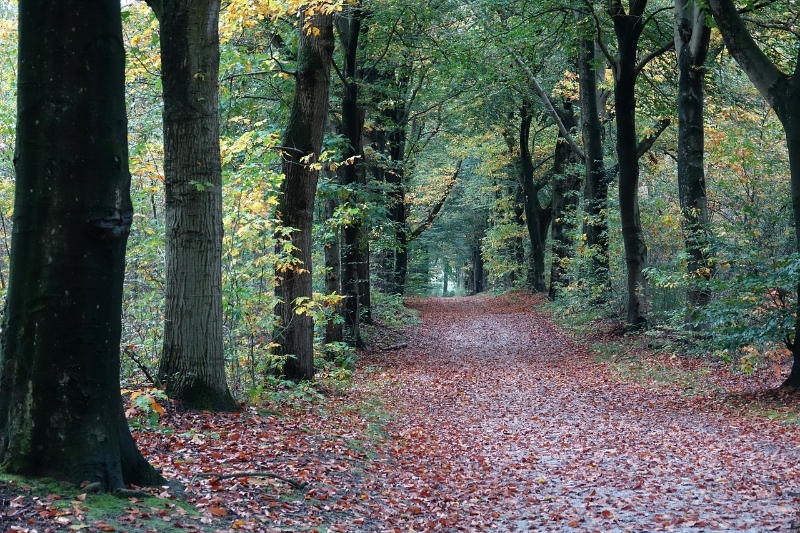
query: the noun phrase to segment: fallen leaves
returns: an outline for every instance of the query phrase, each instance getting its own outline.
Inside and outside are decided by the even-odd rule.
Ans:
[[[173,486],[152,491],[165,505],[155,508],[133,497],[121,517],[87,521],[86,496],[10,497],[0,519],[12,520],[9,531],[32,531],[38,523],[74,531],[142,531],[144,521],[153,520],[187,531],[328,531],[333,532],[486,531],[551,531],[790,530],[800,524],[800,428],[749,416],[710,396],[685,396],[679,387],[629,384],[619,381],[608,364],[595,362],[587,347],[571,342],[533,310],[530,296],[495,298],[430,299],[413,302],[422,313],[423,324],[407,335],[408,348],[362,353],[362,368],[352,391],[328,396],[322,402],[296,407],[249,408],[238,414],[189,413],[166,409],[163,430],[136,432],[137,443],[165,476],[186,488],[182,494]],[[188,510],[175,503],[175,497],[192,505]]]

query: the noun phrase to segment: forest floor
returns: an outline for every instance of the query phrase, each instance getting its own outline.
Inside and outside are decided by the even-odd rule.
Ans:
[[[115,498],[79,494],[39,494],[20,480],[0,481],[0,493],[6,493],[0,527],[10,531],[306,531],[350,532],[495,531],[688,531],[800,531],[800,426],[797,422],[798,398],[767,390],[780,384],[779,375],[771,370],[746,378],[684,358],[639,352],[639,344],[617,339],[633,347],[610,356],[589,347],[596,342],[613,340],[614,332],[598,331],[579,342],[533,310],[537,298],[514,294],[500,297],[428,298],[408,302],[421,313],[422,324],[404,333],[403,343],[362,353],[353,387],[325,390],[323,400],[251,409],[230,416],[169,411],[156,428],[136,433],[140,447],[174,485],[153,492],[153,498],[128,498],[103,514],[102,505]],[[298,489],[284,480],[308,484]]]

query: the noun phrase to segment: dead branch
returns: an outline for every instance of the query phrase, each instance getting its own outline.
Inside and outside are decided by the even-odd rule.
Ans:
[[[289,484],[294,488],[298,490],[303,490],[308,486],[308,482],[301,482],[270,472],[257,472],[238,472],[227,474],[223,474],[214,472],[196,473],[192,476],[192,480],[198,477],[204,477],[215,478],[218,480],[243,477],[253,477],[274,478],[285,482]]]

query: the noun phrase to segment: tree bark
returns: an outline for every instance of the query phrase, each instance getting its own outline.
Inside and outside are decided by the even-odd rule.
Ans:
[[[279,301],[275,311],[278,322],[274,340],[278,345],[276,352],[287,357],[284,363],[283,372],[286,378],[297,381],[314,379],[314,359],[313,346],[314,328],[313,319],[309,312],[303,309],[312,299],[312,234],[314,204],[319,172],[314,166],[318,162],[328,111],[331,60],[334,46],[332,15],[323,13],[308,16],[303,12],[298,23],[299,39],[295,94],[288,124],[283,139],[282,167],[285,178],[282,184],[278,210],[282,225],[293,229],[289,235],[292,263],[289,268],[276,272],[277,283],[275,293]],[[277,245],[279,255],[287,244],[281,243]]]
[[[560,134],[555,150],[552,186],[552,197],[550,210],[552,215],[551,227],[552,245],[551,275],[548,294],[551,299],[556,299],[560,290],[569,285],[568,269],[573,250],[573,242],[572,235],[576,227],[574,219],[579,201],[579,194],[581,179],[575,168],[581,161]],[[571,102],[567,101],[564,105],[561,115],[565,127],[571,131],[575,129],[576,124]]]
[[[334,235],[330,242],[324,244],[325,274],[325,285],[327,294],[341,294],[341,269],[340,246],[340,231],[337,227],[334,231]],[[340,342],[343,340],[343,331],[341,321],[331,319],[326,323],[325,334],[325,343]],[[325,216],[328,220],[332,219],[335,211],[338,206],[338,201],[334,198],[329,198],[325,200]],[[339,314],[341,306],[337,306],[333,313]]]
[[[631,327],[642,327],[646,322],[646,280],[643,273],[646,264],[647,250],[642,230],[638,200],[639,168],[637,151],[635,86],[637,75],[637,57],[638,43],[643,27],[643,14],[646,0],[631,1],[631,13],[627,14],[616,0],[610,10],[618,43],[617,58],[615,68],[615,85],[614,90],[617,130],[616,149],[619,167],[619,205],[627,271],[627,324]]]
[[[705,23],[705,11],[695,2],[688,0],[677,0],[675,7],[675,41],[679,72],[678,103],[679,120],[678,133],[678,182],[686,252],[688,256],[687,269],[689,284],[687,291],[687,304],[689,311],[686,317],[687,323],[693,323],[697,320],[695,308],[706,305],[710,300],[710,291],[702,284],[710,279],[712,272],[712,265],[709,259],[710,230],[704,170],[704,65],[710,41],[710,29]]]
[[[530,140],[530,128],[532,116],[528,114],[528,106],[524,103],[521,109],[521,118],[519,144],[521,171],[521,180],[525,200],[524,204],[526,220],[531,249],[528,263],[527,280],[528,287],[534,292],[547,292],[547,287],[545,281],[545,252],[546,236],[550,221],[550,210],[543,207],[537,197],[542,185],[534,183],[534,168],[529,146]]]
[[[594,39],[581,38],[579,45],[579,56],[578,60],[582,134],[584,146],[586,177],[584,190],[585,216],[583,231],[586,236],[586,244],[590,251],[594,281],[608,289],[609,248],[607,210],[607,202],[609,182],[604,167],[602,128],[598,106],[597,74],[592,64],[596,56]]]
[[[354,202],[359,189],[363,188],[365,177],[363,158],[362,138],[365,112],[359,101],[359,85],[357,79],[357,54],[363,14],[359,7],[354,7],[336,17],[336,25],[342,47],[343,64],[342,133],[348,142],[348,147],[344,154],[345,159],[354,158],[352,164],[340,166],[340,177],[342,184],[350,188],[350,197],[345,201]],[[362,221],[359,219],[346,226],[343,231],[342,264],[342,292],[345,297],[344,312],[346,336],[352,345],[364,346],[360,334],[361,315],[365,304],[369,301],[368,273],[368,263],[369,251],[366,241]],[[367,279],[362,279],[366,267]]]
[[[228,411],[240,409],[227,387],[223,349],[221,276],[222,224],[222,191],[219,142],[218,95],[219,45],[218,26],[219,0],[166,0],[160,2],[150,1],[160,23],[160,35],[164,108],[163,115],[164,143],[166,251],[165,284],[165,322],[163,351],[157,374],[170,397],[193,409]]]
[[[729,51],[737,62],[741,66],[757,89],[775,111],[784,128],[786,134],[790,171],[790,186],[796,236],[796,246],[800,252],[800,54],[795,62],[794,71],[790,77],[773,64],[753,39],[731,0],[710,0],[708,4]],[[786,342],[793,355],[794,362],[790,375],[781,386],[796,389],[800,388],[800,326],[800,283],[796,287],[798,298],[798,308],[793,338],[788,338]]]
[[[16,186],[9,288],[3,326],[0,366],[0,458],[7,472],[32,476],[47,476],[76,483],[86,480],[99,483],[107,490],[119,490],[129,483],[152,485],[165,482],[138,452],[123,413],[119,379],[122,293],[126,243],[133,215],[130,193],[124,77],[125,60],[119,1],[113,0],[51,2],[39,0],[19,1],[18,117],[15,160]]]

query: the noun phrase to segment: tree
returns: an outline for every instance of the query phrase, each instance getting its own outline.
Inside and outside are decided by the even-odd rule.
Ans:
[[[223,349],[221,271],[222,229],[222,182],[221,178],[218,111],[219,37],[218,31],[219,0],[147,0],[159,20],[164,109],[163,114],[166,240],[165,322],[163,351],[157,376],[165,385],[167,394],[190,408],[226,411],[240,408],[227,387]]]
[[[690,284],[687,291],[688,321],[693,321],[693,308],[707,304],[710,299],[710,292],[698,283],[710,279],[712,271],[708,250],[709,242],[709,217],[704,170],[704,95],[705,60],[707,56],[711,32],[705,21],[706,13],[695,1],[677,0],[675,6],[675,47],[678,58],[679,78],[678,110],[679,114],[677,155],[679,195],[682,213],[685,245],[688,256],[687,269]]]
[[[604,288],[608,286],[609,250],[607,211],[607,202],[609,182],[604,165],[602,130],[599,109],[600,100],[597,82],[597,74],[594,64],[596,56],[595,39],[582,34],[579,36],[578,65],[582,134],[585,156],[585,165],[584,206],[585,216],[584,231],[587,246],[591,249],[592,272],[596,282],[601,283]],[[575,15],[580,20],[584,18],[580,15]]]
[[[643,273],[646,264],[647,250],[642,229],[638,198],[639,174],[636,123],[636,81],[639,74],[650,60],[663,53],[674,45],[672,39],[665,45],[639,59],[638,54],[639,42],[646,23],[651,18],[645,16],[646,0],[632,0],[627,13],[620,0],[611,0],[607,11],[613,22],[617,45],[617,54],[615,60],[606,52],[613,65],[614,81],[614,96],[617,130],[616,148],[619,173],[619,204],[627,272],[627,322],[629,326],[640,327],[646,323],[645,308],[646,280]]]
[[[359,100],[360,85],[357,75],[359,41],[362,31],[363,8],[358,5],[350,8],[336,17],[336,25],[341,43],[343,64],[340,73],[342,88],[341,131],[348,144],[343,157],[349,162],[340,168],[341,183],[348,188],[350,195],[345,202],[354,203],[356,194],[363,193],[366,178],[363,160],[363,135],[365,111]],[[345,325],[350,342],[357,346],[363,345],[360,333],[361,314],[369,307],[369,285],[368,274],[369,250],[364,228],[360,216],[343,228],[342,269],[341,278],[342,292],[345,297],[344,309]]]
[[[62,479],[77,483],[86,480],[99,483],[105,490],[116,491],[128,484],[151,485],[165,482],[138,452],[124,416],[119,381],[122,290],[126,243],[133,216],[130,194],[124,78],[125,58],[118,0],[76,1],[20,0],[19,5],[19,56],[15,210],[10,279],[6,312],[4,316],[0,378],[0,458],[8,472]]]
[[[729,51],[739,64],[762,96],[775,112],[783,126],[786,137],[789,159],[791,194],[797,250],[800,250],[800,55],[795,61],[794,72],[790,75],[783,72],[762,50],[753,38],[737,10],[732,0],[710,0],[708,4]],[[800,313],[795,309],[796,320],[793,335],[787,335],[786,345],[793,355],[794,363],[790,374],[781,386],[795,389],[800,388],[800,342],[797,337],[800,330]],[[800,307],[800,281],[797,285],[798,307]]]
[[[292,257],[292,265],[276,273],[277,282],[276,295],[279,299],[276,311],[278,323],[274,341],[279,344],[278,351],[287,356],[283,368],[284,376],[294,380],[311,380],[314,375],[313,337],[314,329],[312,316],[305,310],[312,296],[312,281],[311,276],[313,211],[318,178],[318,159],[327,119],[331,62],[334,45],[332,14],[324,12],[326,7],[303,10],[298,27],[299,39],[295,94],[291,113],[282,144],[284,180],[282,184],[278,208],[282,224],[291,230],[288,243],[281,243],[277,247],[287,249]]]

